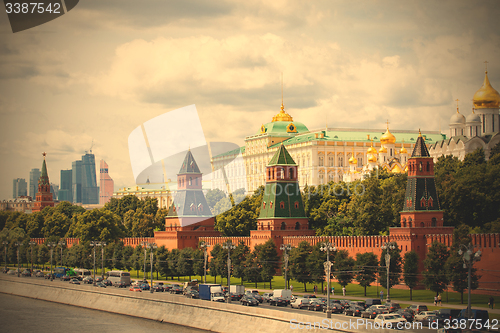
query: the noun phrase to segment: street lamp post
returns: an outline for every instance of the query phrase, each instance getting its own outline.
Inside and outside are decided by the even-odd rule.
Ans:
[[[151,279],[150,292],[153,293],[153,250],[157,248],[157,245],[154,243],[147,243],[146,247],[150,249],[150,255],[151,273]]]
[[[30,241],[29,243],[31,251],[31,272],[33,275],[33,245],[36,245],[37,243],[33,241]]]
[[[288,253],[291,249],[291,245],[289,244],[281,244],[280,249],[282,251],[284,251],[285,270],[285,289],[288,289],[288,282],[287,277],[288,265],[289,257]]]
[[[96,247],[102,247],[102,252],[104,249],[103,247],[107,245],[106,244],[105,242],[91,241],[90,244],[91,247],[93,247],[93,286],[97,285],[96,284],[95,278],[96,272],[96,264],[95,259],[96,251]]]
[[[46,245],[50,248],[50,258],[51,256],[50,263],[50,268],[51,282],[53,279],[52,267],[53,255],[53,249],[56,245],[55,243],[51,242]]]
[[[7,270],[7,245],[10,243],[7,241],[3,241],[2,244],[4,245],[5,251],[5,273]]]
[[[230,255],[231,249],[235,249],[236,247],[236,246],[232,244],[231,240],[228,240],[227,242],[223,244],[223,248],[228,250],[228,259],[227,263],[228,269],[228,294],[227,303],[229,303],[231,302],[230,291],[230,286],[231,266],[231,260]]]
[[[101,276],[104,281],[104,247],[106,246],[106,242],[101,242],[101,274],[102,272]]]
[[[66,241],[64,240],[60,240],[58,243],[59,246],[61,251],[61,267],[63,267],[63,247],[66,246]]]
[[[390,262],[391,259],[390,250],[395,250],[396,246],[395,242],[386,242],[381,246],[382,250],[387,250],[385,255],[385,259],[387,271],[387,297],[386,302],[390,302],[390,289],[389,282]]]
[[[21,245],[21,243],[17,242],[16,241],[14,245],[17,247],[17,274],[19,278],[20,276],[20,272],[19,255],[19,248]]]
[[[471,299],[471,272],[473,264],[481,259],[481,251],[479,250],[474,253],[474,246],[470,242],[468,246],[460,244],[460,248],[458,254],[463,257],[464,263],[464,268],[468,268],[468,318],[472,318]],[[463,252],[462,248],[465,250]]]
[[[330,261],[330,251],[337,251],[335,244],[331,244],[330,242],[324,242],[321,247],[320,250],[322,251],[326,251],[327,256],[327,260],[324,264],[326,277],[327,279],[327,311],[326,309],[327,318],[331,318],[331,314],[332,312],[330,306],[330,280],[331,268],[332,264]]]
[[[203,240],[200,244],[200,249],[201,247],[204,252],[204,283],[206,283],[206,278],[207,266],[207,262],[208,255],[207,251],[209,246],[210,248],[210,244],[208,244],[204,241]]]
[[[144,248],[144,262],[143,277],[143,281],[147,281],[146,278],[146,263],[147,251],[147,247],[148,243],[147,242],[143,242],[142,244]]]

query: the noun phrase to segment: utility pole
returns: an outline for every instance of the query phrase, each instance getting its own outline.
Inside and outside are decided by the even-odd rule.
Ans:
[[[322,243],[322,245],[320,249],[321,251],[325,251],[327,255],[327,259],[325,263],[324,262],[325,273],[327,280],[327,311],[326,309],[327,318],[331,318],[331,314],[332,312],[330,306],[330,280],[331,268],[332,264],[330,261],[330,256],[329,256],[331,251],[337,251],[335,244],[331,244],[329,241]]]
[[[468,318],[472,318],[471,299],[471,272],[473,264],[481,259],[481,251],[479,250],[474,253],[474,246],[470,242],[468,246],[460,244],[460,248],[458,254],[463,257],[464,263],[463,267],[468,269],[468,305],[467,312]],[[462,248],[465,250],[463,252]]]
[[[227,269],[228,267],[228,294],[227,303],[229,303],[231,302],[230,291],[230,286],[231,266],[231,260],[230,256],[231,250],[236,248],[236,246],[232,244],[231,240],[229,240],[223,244],[223,248],[228,250]]]
[[[391,258],[390,251],[395,249],[397,247],[396,246],[395,242],[386,242],[381,246],[382,250],[387,250],[385,256],[386,265],[387,269],[387,297],[386,302],[390,302],[390,293],[389,280],[390,266],[390,262]]]

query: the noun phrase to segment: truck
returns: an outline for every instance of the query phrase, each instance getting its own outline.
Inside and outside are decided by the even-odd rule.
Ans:
[[[231,293],[243,296],[245,293],[245,286],[243,285],[230,285],[230,293]]]
[[[222,292],[222,288],[220,284],[199,284],[199,293],[200,299],[212,301],[224,302],[225,300],[224,294]]]
[[[291,290],[285,289],[278,289],[273,291],[273,297],[277,297],[285,299],[289,304],[292,299],[292,294]]]

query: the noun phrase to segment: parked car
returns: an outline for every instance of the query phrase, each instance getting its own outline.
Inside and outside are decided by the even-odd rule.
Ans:
[[[139,287],[141,290],[148,291],[150,290],[150,288],[149,284],[145,283],[143,283],[139,285]]]
[[[101,276],[95,278],[96,284],[98,282],[102,282],[104,280],[103,277],[99,277]]]
[[[64,275],[60,277],[60,280],[63,281],[70,281],[72,278],[71,277],[67,275]]]
[[[42,279],[45,275],[42,271],[38,271],[35,275],[35,277],[42,277]]]
[[[254,291],[247,291],[246,294],[249,295],[253,296],[253,297],[259,301],[259,303],[263,303],[263,299],[261,295],[259,294],[257,290],[252,290]]]
[[[408,309],[412,311],[413,311],[414,315],[419,313],[423,311],[428,311],[428,309],[426,305],[411,305],[406,308]]]
[[[307,306],[308,310],[317,311],[322,311],[323,309],[323,303],[321,301],[312,299]]]
[[[413,322],[414,320],[414,316],[413,311],[406,309],[400,309],[395,312],[396,313],[400,315],[408,321],[406,322]]]
[[[175,284],[171,286],[170,293],[173,294],[181,294],[183,293],[183,289],[182,286]]]
[[[257,306],[259,305],[259,301],[253,297],[253,296],[249,294],[245,294],[240,300],[240,302],[242,305],[251,306]]]
[[[8,267],[4,267],[3,269],[2,267],[2,273],[6,273],[10,270],[9,269]]]
[[[395,312],[400,309],[401,309],[401,307],[399,303],[389,302],[388,302],[384,305],[388,308],[389,312],[390,313]]]
[[[269,304],[271,305],[280,306],[285,306],[285,308],[288,304],[288,300],[284,299],[286,298],[278,297],[273,297],[269,300]]]
[[[50,274],[52,273],[49,273],[45,274],[44,278],[47,279],[53,280],[55,279],[55,275],[54,273]],[[14,274],[16,274],[15,272]]]
[[[330,309],[332,312],[333,313],[343,313],[344,309],[344,308],[340,303],[336,303],[332,301],[330,301]],[[323,312],[326,312],[327,310],[327,308],[326,303],[323,307]]]
[[[460,316],[460,309],[440,309],[439,311],[438,309],[437,315],[440,319],[441,320],[446,320],[444,319],[452,320],[458,318],[459,314]]]
[[[94,281],[92,277],[88,276],[84,278],[83,278],[82,282],[85,284],[93,284],[93,280]]]
[[[163,284],[159,284],[158,283],[154,284],[152,288],[154,292],[164,292],[164,289]]]
[[[351,301],[350,305],[352,306],[353,305],[361,307],[364,309],[366,309],[366,303],[363,301]]]
[[[110,280],[106,279],[102,282],[107,286],[112,286],[113,284]]]
[[[348,316],[361,316],[361,312],[365,311],[364,307],[363,307],[356,305],[352,305],[349,307],[344,309],[344,314]]]
[[[132,286],[128,289],[131,291],[137,292],[141,292],[142,291],[140,287],[138,286]]]
[[[366,307],[369,307],[373,305],[381,305],[382,303],[380,299],[366,299],[365,303]]]
[[[305,295],[302,296],[302,297],[307,299],[318,298],[314,295],[311,295],[307,294]]]
[[[388,308],[383,305],[373,305],[369,307],[364,311],[362,311],[361,316],[363,318],[367,318],[374,319],[377,315],[381,314],[385,314],[389,313]]]
[[[78,279],[74,278],[70,280],[69,283],[71,284],[75,284],[80,285],[80,281]]]
[[[229,293],[229,295],[225,296],[227,297],[225,298],[230,297],[231,302],[236,302],[240,300],[243,296],[240,297],[240,295],[235,293]]]
[[[22,271],[21,276],[27,277],[31,277],[32,273],[31,275],[31,270],[27,269],[26,269]]]
[[[417,319],[415,316],[415,321],[421,322],[422,323],[424,327],[431,327],[429,326],[433,323],[437,323],[438,325],[438,327],[444,325],[444,322],[440,321],[442,322],[439,321],[439,317],[434,314],[435,315],[429,315],[422,317],[419,318],[421,319]]]
[[[375,318],[374,323],[376,323],[382,327],[393,328],[397,328],[398,322],[403,324],[407,321],[405,319],[397,314],[393,314],[391,313],[389,314],[380,314]]]
[[[455,328],[439,328],[437,331],[437,333],[462,333],[462,329],[458,328],[454,329]]]
[[[106,285],[101,281],[102,282],[98,282],[97,281],[96,286],[102,288],[106,288]]]
[[[437,311],[421,311],[414,316],[414,320],[417,321],[421,321],[424,317],[434,315],[432,316],[437,316]]]
[[[170,291],[172,288],[172,286],[167,284],[166,286],[165,284],[163,285],[164,291]]]
[[[308,307],[309,299],[305,298],[297,298],[292,302],[291,301],[290,306],[293,308],[301,309],[306,308]]]
[[[114,285],[112,286],[119,288],[125,288],[128,286],[123,282],[117,282],[112,284]]]

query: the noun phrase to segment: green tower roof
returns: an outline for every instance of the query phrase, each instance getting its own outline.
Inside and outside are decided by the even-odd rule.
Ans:
[[[269,163],[268,166],[277,165],[296,165],[296,164],[292,158],[283,144],[281,144]]]
[[[421,134],[419,134],[411,156],[412,157],[430,157],[425,141]]]
[[[41,174],[38,183],[40,185],[50,185],[49,180],[46,164],[45,157],[45,152],[44,155],[44,159],[43,161]]]
[[[180,170],[178,174],[194,173],[199,174],[201,173],[199,168],[190,150],[188,150]]]

